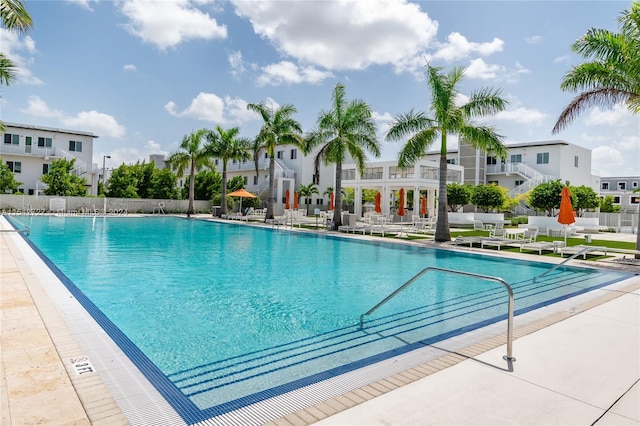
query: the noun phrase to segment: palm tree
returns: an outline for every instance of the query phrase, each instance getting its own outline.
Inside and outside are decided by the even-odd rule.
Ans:
[[[316,184],[315,183],[311,183],[307,185],[304,185],[301,184],[298,190],[298,193],[301,198],[304,197],[308,199],[310,197],[314,194],[319,194],[319,191]]]
[[[32,20],[23,3],[19,0],[0,0],[0,18],[5,29],[16,31],[20,33],[26,33],[32,26]],[[0,51],[0,83],[8,86],[15,81],[17,73],[17,68],[13,62],[2,53]],[[0,120],[0,131],[5,131],[4,123]]]
[[[581,91],[561,113],[552,131],[555,134],[567,127],[578,115],[586,109],[593,106],[612,107],[619,103],[625,103],[632,113],[640,113],[640,1],[632,4],[631,11],[624,11],[619,19],[621,33],[613,33],[607,30],[592,28],[572,45],[572,50],[585,58],[591,60],[573,67],[562,79],[561,89],[565,91]]]
[[[205,167],[211,167],[211,156],[207,148],[203,142],[209,132],[207,129],[201,129],[184,136],[179,149],[183,150],[172,154],[168,160],[170,167],[175,170],[179,176],[183,175],[185,170],[189,168],[190,175],[189,180],[189,200],[187,212],[187,217],[190,217],[194,213],[194,194],[195,174],[196,170]]]
[[[210,156],[220,159],[222,163],[222,181],[221,214],[226,215],[227,211],[226,195],[227,193],[227,164],[229,160],[245,160],[250,158],[250,150],[251,148],[249,139],[245,138],[238,138],[240,128],[236,127],[226,130],[218,125],[214,131],[208,131],[206,135],[208,143],[205,148]]]
[[[354,160],[359,171],[363,173],[366,160],[366,151],[372,152],[375,157],[380,157],[380,146],[376,136],[376,128],[372,115],[371,107],[361,99],[346,101],[345,84],[339,83],[335,86],[332,96],[331,110],[320,112],[317,120],[316,127],[307,136],[307,153],[317,147],[321,147],[315,158],[316,171],[321,161],[324,165],[335,164],[336,168],[335,177],[335,190],[334,229],[341,225],[342,165],[349,156]]]
[[[561,89],[565,91],[581,91],[561,113],[552,131],[555,134],[566,128],[584,110],[593,106],[611,107],[623,102],[632,113],[637,114],[640,110],[640,2],[634,1],[630,10],[623,11],[619,19],[620,32],[616,33],[606,30],[592,28],[572,45],[572,50],[589,61],[576,65],[562,78]],[[638,226],[636,244],[636,250],[640,251],[640,226]],[[640,207],[637,219],[640,223]],[[640,259],[640,254],[636,254],[635,258]]]
[[[426,73],[432,97],[431,106],[432,118],[427,117],[424,113],[411,111],[407,114],[395,116],[387,135],[387,140],[399,140],[409,136],[408,140],[399,154],[399,167],[408,167],[424,156],[429,148],[439,139],[441,144],[440,149],[439,177],[437,218],[435,240],[439,242],[451,240],[447,209],[447,164],[446,160],[447,148],[447,134],[456,134],[476,147],[484,151],[494,153],[502,158],[506,158],[506,148],[503,143],[503,136],[497,134],[493,127],[475,124],[473,118],[494,114],[504,109],[508,102],[502,98],[500,90],[484,88],[474,92],[465,104],[457,105],[460,83],[464,76],[464,67],[455,67],[448,73],[441,73],[442,69],[428,65]]]
[[[273,103],[268,105],[264,102],[257,104],[249,103],[246,109],[259,113],[263,120],[263,124],[257,136],[254,141],[254,159],[257,162],[261,152],[265,150],[270,159],[269,170],[269,185],[267,201],[267,210],[265,216],[265,221],[274,219],[274,196],[275,174],[275,163],[276,147],[280,145],[294,145],[304,150],[304,142],[302,136],[302,129],[300,123],[296,120],[292,118],[293,114],[297,113],[297,109],[292,105],[287,104],[274,109]]]

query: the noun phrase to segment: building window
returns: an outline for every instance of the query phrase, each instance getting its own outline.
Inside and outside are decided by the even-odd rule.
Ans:
[[[312,177],[312,183],[318,185],[319,183],[319,176],[315,174]]]
[[[43,147],[48,148],[52,147],[52,139],[50,138],[38,137],[38,147]]]
[[[448,159],[445,161],[449,164],[451,164],[455,165],[456,163],[456,159]]]
[[[265,159],[269,158],[268,155],[268,154],[266,151],[264,157]]]
[[[21,162],[19,162],[7,161],[6,164],[12,173],[21,173]]]
[[[15,134],[5,134],[4,137],[4,144],[9,144],[18,145],[19,143],[19,135]]]
[[[510,162],[513,163],[521,163],[522,161],[522,154],[512,154],[510,157]]]
[[[516,187],[521,185],[524,184],[524,180],[517,180],[516,179],[515,184]]]
[[[579,166],[579,158],[578,156],[574,156],[574,167],[578,168]]]
[[[613,204],[620,204],[620,196],[614,196],[613,199]]]
[[[283,159],[284,153],[284,151],[277,151],[276,158],[279,159]]]
[[[248,181],[248,176],[244,176],[243,179],[244,185],[247,185]]]
[[[295,149],[291,149],[290,156],[290,157],[292,160],[297,159],[297,150]]]
[[[247,163],[247,159],[245,158],[243,158],[242,161],[243,164],[246,164]]]
[[[499,181],[489,181],[488,180],[487,185],[499,185]]]
[[[232,159],[232,164],[237,164],[237,159]]]
[[[639,182],[635,181],[633,182],[632,183],[632,188],[636,188],[638,187],[638,183]]]
[[[486,159],[486,164],[489,165],[495,165],[497,164],[497,160],[496,157],[491,156],[487,156]]]
[[[258,177],[259,176],[255,175],[253,177],[253,185],[257,185],[258,183]]]
[[[316,205],[323,205],[323,199],[320,198],[316,200]]]
[[[601,185],[601,189],[604,190],[609,190],[609,183],[607,182],[603,182]]]
[[[25,136],[25,153],[31,153],[32,151],[32,138],[31,136],[27,136],[26,138]]]
[[[74,152],[82,152],[82,142],[80,141],[69,141],[69,151]]]
[[[630,203],[633,204],[640,204],[640,196],[631,196],[630,199]]]
[[[215,159],[214,162],[216,166],[219,166],[219,159]]]
[[[543,153],[538,153],[537,156],[537,164],[548,164],[549,162],[549,153],[547,152]]]
[[[626,190],[626,183],[624,182],[618,182],[618,189],[621,190]]]
[[[45,175],[49,173],[49,164],[43,164],[42,167],[42,174]]]

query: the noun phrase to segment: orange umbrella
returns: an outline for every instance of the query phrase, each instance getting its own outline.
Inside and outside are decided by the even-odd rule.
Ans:
[[[399,208],[398,206],[397,214],[402,218],[405,214],[405,210],[404,206],[405,200],[405,192],[403,188],[401,188],[399,192]]]
[[[332,192],[330,196],[330,201],[329,210],[334,210],[334,193]]]
[[[299,207],[299,196],[297,191],[294,191],[293,203],[293,207],[294,209],[298,209]]]
[[[575,217],[571,201],[571,194],[569,189],[566,185],[562,190],[561,195],[560,209],[558,214],[557,221],[561,224],[565,225],[565,246],[566,244],[566,226],[575,223]]]
[[[226,195],[229,196],[235,196],[240,197],[240,211],[242,214],[242,198],[256,198],[257,196],[247,191],[243,188],[242,189],[236,190]]]
[[[376,213],[380,213],[382,212],[381,205],[381,195],[378,191],[375,197],[375,211]]]
[[[421,199],[421,203],[420,212],[421,215],[426,216],[427,214],[427,200],[426,196],[423,195]]]
[[[290,201],[289,203],[290,190],[288,189],[286,189],[285,194],[285,209],[290,209]]]

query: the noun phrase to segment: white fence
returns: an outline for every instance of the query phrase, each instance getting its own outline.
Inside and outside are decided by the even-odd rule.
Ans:
[[[613,229],[617,232],[628,233],[638,233],[638,213],[606,213],[586,212],[583,217],[598,218],[600,228]]]
[[[60,210],[51,207],[65,205],[65,212],[78,212],[100,214],[119,213],[151,213],[158,212],[158,207],[161,202],[165,213],[186,213],[188,206],[188,200],[112,198],[86,197],[72,197],[0,194],[0,211],[11,212],[24,212],[28,213],[41,212],[56,212]],[[209,201],[195,200],[194,205],[195,211],[201,213],[211,213],[213,204]]]

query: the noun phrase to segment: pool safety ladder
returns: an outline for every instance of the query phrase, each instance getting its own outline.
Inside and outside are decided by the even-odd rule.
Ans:
[[[364,328],[364,317],[370,315],[416,281],[425,274],[431,271],[435,271],[466,276],[477,278],[483,280],[498,282],[504,286],[508,293],[507,335],[507,355],[503,356],[506,361],[515,362],[516,360],[512,355],[513,325],[514,297],[511,286],[501,278],[478,274],[436,267],[427,267],[421,271],[404,284],[397,289],[368,311],[360,316],[360,329]]]
[[[581,250],[575,253],[566,259],[562,262],[553,266],[553,267],[533,279],[534,282],[538,279],[555,270],[569,262],[569,261],[574,259],[577,257],[590,251],[596,251],[602,248],[598,247],[586,247]]]

